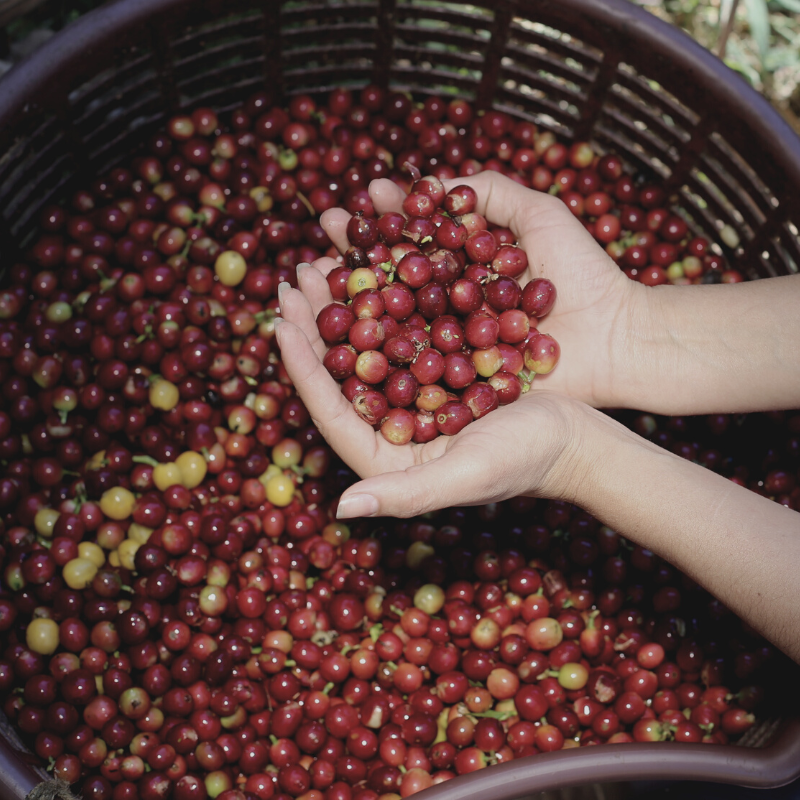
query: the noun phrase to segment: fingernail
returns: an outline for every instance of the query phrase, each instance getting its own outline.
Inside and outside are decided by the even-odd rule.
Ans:
[[[283,296],[288,289],[291,288],[289,283],[286,281],[281,281],[278,286],[278,299],[281,304]]]
[[[298,276],[300,272],[310,267],[311,266],[309,263],[305,262],[300,262],[302,263],[297,264],[296,269]]]
[[[367,494],[354,494],[341,497],[337,509],[337,519],[374,516],[378,511],[378,502],[376,498]]]
[[[278,316],[277,316],[273,318],[273,329],[277,329],[284,321],[282,317]]]

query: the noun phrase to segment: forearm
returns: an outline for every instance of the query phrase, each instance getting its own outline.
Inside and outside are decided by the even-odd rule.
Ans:
[[[800,661],[800,633],[794,596],[800,562],[800,514],[775,503],[697,465],[665,452],[598,414],[589,419],[583,440],[581,462],[587,468],[576,471],[571,499],[628,539],[658,554],[691,577],[795,660]]]
[[[732,285],[642,288],[621,324],[617,347],[619,375],[613,400],[620,406],[667,414],[730,413],[800,407],[800,276],[789,276]]]

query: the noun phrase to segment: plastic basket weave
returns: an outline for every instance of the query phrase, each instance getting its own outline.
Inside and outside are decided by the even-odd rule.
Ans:
[[[119,0],[78,19],[0,81],[0,251],[6,264],[32,239],[41,207],[126,158],[175,111],[203,104],[229,110],[255,90],[269,89],[277,102],[291,95],[373,83],[416,93],[466,97],[482,108],[496,107],[572,140],[590,139],[600,151],[617,151],[635,172],[665,184],[671,192],[670,204],[695,232],[717,241],[725,228],[723,252],[733,266],[752,278],[798,272],[800,261],[800,140],[779,115],[732,71],[682,33],[624,0],[482,0],[471,5],[423,0],[388,0],[323,2],[262,0]],[[800,776],[800,719],[768,720],[748,736],[747,747],[663,744],[588,747],[534,756],[457,779],[426,790],[425,800],[511,800],[534,792],[593,782],[647,779],[702,779],[760,787],[781,786]],[[40,778],[0,740],[0,797],[21,799]]]

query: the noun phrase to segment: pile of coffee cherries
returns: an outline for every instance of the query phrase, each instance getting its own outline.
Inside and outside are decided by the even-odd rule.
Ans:
[[[538,332],[536,325],[555,303],[555,287],[548,279],[533,279],[522,288],[516,280],[529,266],[525,252],[514,244],[510,230],[488,230],[486,219],[475,211],[478,196],[470,186],[459,185],[447,193],[438,177],[417,178],[403,204],[404,214],[389,212],[376,219],[357,213],[347,224],[348,248],[342,265],[327,275],[334,301],[321,310],[316,320],[321,338],[330,346],[323,362],[363,420],[377,428],[393,444],[426,443],[440,434],[454,435],[471,422],[519,398],[535,374],[548,374],[557,363],[561,351],[554,337]]]
[[[317,219],[321,211],[341,204],[355,216],[348,232],[353,248],[330,278],[336,303],[359,319],[346,331],[355,351],[379,353],[402,375],[413,377],[432,406],[441,398],[481,415],[488,386],[505,403],[537,369],[528,352],[555,290],[542,282],[515,289],[525,258],[504,230],[483,228],[464,189],[439,197],[439,181],[494,168],[531,187],[556,191],[631,277],[648,282],[698,283],[740,279],[707,240],[690,236],[659,187],[624,175],[620,159],[580,143],[568,147],[531,123],[432,96],[417,104],[405,95],[367,86],[361,93],[338,89],[322,100],[298,95],[284,108],[260,92],[224,119],[208,108],[175,117],[130,160],[41,214],[41,233],[8,272],[0,297],[0,689],[4,712],[39,762],[91,800],[394,800],[488,765],[563,748],[665,739],[716,744],[734,741],[771,707],[763,686],[774,687],[779,703],[796,680],[778,653],[686,577],[573,506],[521,498],[476,509],[448,509],[421,519],[336,521],[337,498],[355,479],[324,443],[285,373],[273,335],[279,283],[296,284],[295,264],[335,253]],[[792,508],[800,507],[800,416],[785,415],[688,419],[632,415],[624,420],[642,434]],[[412,192],[404,215],[376,217],[366,187],[385,176]],[[398,412],[403,405],[383,382],[385,401]],[[365,347],[379,323],[383,347]],[[750,426],[758,435],[743,438],[728,434]],[[407,317],[390,312],[411,297]],[[468,349],[447,344],[463,332]],[[460,370],[483,381],[459,383]]]

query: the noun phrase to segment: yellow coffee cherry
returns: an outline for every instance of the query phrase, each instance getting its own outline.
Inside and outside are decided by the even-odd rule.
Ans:
[[[279,474],[270,479],[266,485],[266,496],[268,501],[276,506],[283,507],[289,505],[293,499],[295,488],[294,483],[291,478],[283,474]]]
[[[281,468],[286,468],[298,465],[302,459],[303,454],[301,444],[293,439],[285,438],[272,448],[271,459],[274,464]]]
[[[132,539],[125,539],[120,545],[117,552],[119,557],[120,562],[123,568],[130,570],[134,570],[135,568],[134,558],[136,553],[140,546],[140,544]]]
[[[108,555],[108,562],[110,566],[117,568],[121,566],[121,563],[118,550],[112,550]]]
[[[177,484],[182,484],[182,474],[180,468],[176,462],[159,463],[153,470],[153,482],[157,489],[164,491],[168,488]]]
[[[672,263],[668,266],[666,270],[667,278],[671,281],[684,277],[684,268],[681,262],[677,261]]]
[[[59,644],[59,626],[54,620],[46,618],[38,618],[31,621],[26,630],[26,642],[29,649],[34,652],[45,655],[50,655],[55,652]]]
[[[127,538],[135,542],[140,545],[147,542],[153,532],[153,528],[148,527],[134,522],[128,527]]]
[[[508,714],[509,717],[513,716],[517,716],[517,710],[513,698],[507,698],[509,699],[498,701],[493,708],[501,713]]]
[[[425,584],[417,590],[414,596],[414,606],[429,615],[437,614],[441,609],[445,602],[445,595],[443,590],[438,585],[432,584]]]
[[[106,453],[105,449],[97,452],[88,460],[87,465],[87,469],[98,470],[102,468],[105,463]]]
[[[166,203],[173,199],[177,194],[177,190],[174,184],[170,182],[160,182],[153,187],[152,191]]]
[[[151,384],[149,390],[149,401],[153,408],[165,411],[171,411],[178,404],[179,398],[179,390],[175,385],[168,381],[160,378]]]
[[[186,451],[177,457],[175,463],[179,470],[181,477],[181,482],[184,487],[188,489],[193,489],[200,485],[206,476],[207,470],[207,465],[203,456],[197,452],[191,451]]]
[[[78,558],[85,559],[93,563],[99,568],[105,563],[105,553],[96,543],[90,542],[81,542],[78,546]]]
[[[265,488],[271,479],[279,475],[283,474],[281,469],[274,464],[270,464],[264,472],[258,478],[259,481]]]
[[[224,588],[207,584],[200,592],[198,602],[201,611],[206,614],[213,617],[220,616],[227,609],[227,595]]]
[[[34,528],[39,535],[46,538],[52,538],[54,526],[60,515],[57,510],[48,508],[41,508],[36,514],[34,518]]]
[[[78,590],[86,588],[91,582],[95,576],[98,570],[98,566],[93,562],[81,557],[70,560],[63,569],[63,578],[66,584],[72,589]]]
[[[375,289],[378,285],[378,279],[372,269],[364,267],[355,269],[348,278],[346,287],[349,297],[352,298],[361,291],[368,289]]]
[[[585,686],[588,680],[588,670],[583,664],[575,662],[569,662],[562,665],[559,670],[558,681],[561,686],[569,691],[581,689]]]
[[[228,416],[227,422],[229,430],[232,432],[246,435],[252,432],[255,428],[257,422],[257,418],[253,410],[244,405],[240,405],[233,408]]]
[[[257,186],[250,190],[249,195],[255,202],[260,213],[265,213],[273,208],[273,201],[268,188],[263,186]]]
[[[414,541],[409,547],[406,552],[406,560],[407,566],[411,569],[415,569],[419,568],[422,562],[428,557],[434,555],[435,552],[433,547],[421,541]]]
[[[45,316],[48,321],[54,323],[59,323],[64,322],[70,319],[72,315],[72,306],[68,303],[64,301],[57,301],[50,304],[45,311]]]
[[[132,492],[122,487],[118,486],[106,490],[101,497],[99,505],[104,515],[109,518],[118,521],[123,520],[128,518],[132,512],[135,504],[135,497]]]
[[[217,276],[222,284],[230,287],[237,286],[245,277],[247,269],[246,261],[241,254],[233,250],[229,250],[222,253],[217,257],[214,268]]]

